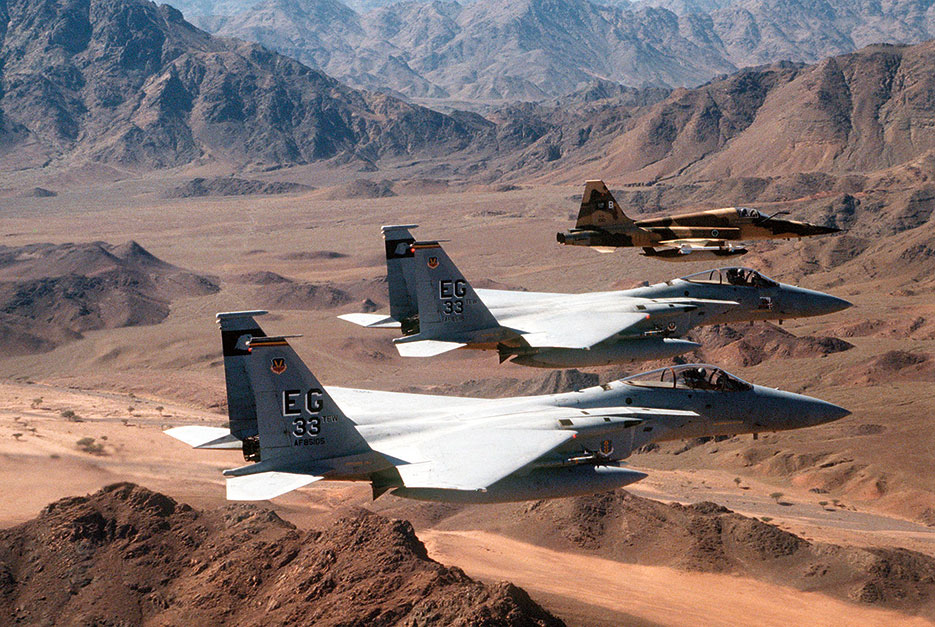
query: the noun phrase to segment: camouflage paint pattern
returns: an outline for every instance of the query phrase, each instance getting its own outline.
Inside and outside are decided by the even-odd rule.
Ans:
[[[701,246],[725,248],[722,257],[743,254],[747,250],[740,248],[728,249],[725,242],[768,239],[795,238],[834,233],[840,229],[762,215],[758,210],[741,207],[730,207],[634,221],[626,216],[603,181],[591,180],[586,183],[578,218],[574,229],[557,234],[557,242],[568,245],[607,247],[643,247],[648,256],[668,257],[683,256],[679,251],[682,246]]]

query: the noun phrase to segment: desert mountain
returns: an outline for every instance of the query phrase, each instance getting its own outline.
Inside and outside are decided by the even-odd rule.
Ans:
[[[764,64],[782,60],[814,62],[828,56],[840,55],[876,43],[917,43],[935,36],[935,3],[930,0],[896,0],[888,2],[841,0],[644,0],[645,4],[669,9],[680,16],[693,15],[711,20],[713,29],[726,50],[728,58],[739,67]]]
[[[387,3],[359,13],[337,0],[266,0],[234,7],[229,3],[198,3],[180,0],[174,4],[198,25],[214,33],[255,41],[318,68],[354,86],[400,93],[412,98],[459,101],[541,100],[571,92],[598,78],[633,86],[693,86],[740,68],[786,60],[812,63],[828,56],[844,54],[873,43],[917,43],[935,35],[935,3],[901,0],[883,5],[873,2],[855,3],[844,0],[754,0],[703,2],[688,0],[593,2],[586,0],[480,0],[460,3],[446,0]]]
[[[17,168],[40,165],[59,159],[106,161],[145,167],[166,167],[203,160],[283,165],[301,163],[351,153],[367,160],[425,150],[464,148],[476,129],[450,117],[387,97],[358,92],[300,63],[251,44],[215,38],[187,23],[176,9],[140,0],[81,0],[63,4],[48,0],[7,0],[0,5],[0,158],[15,159]]]
[[[697,84],[709,77],[737,69],[716,46],[707,45],[716,38],[709,22],[692,15],[681,18],[668,10],[649,7],[623,8],[600,6],[585,0],[482,0],[462,5],[451,1],[398,3],[358,15],[337,0],[267,0],[233,15],[191,19],[216,34],[247,39],[295,57],[355,86],[399,92],[409,97],[466,101],[539,100],[568,93],[601,78],[636,86]]]
[[[18,247],[0,246],[0,328],[3,340],[0,345],[6,354],[22,354],[50,350],[60,343],[80,338],[83,332],[108,328],[156,324],[168,317],[170,302],[178,298],[207,295],[219,291],[218,285],[211,279],[189,272],[158,259],[134,241],[119,246],[98,242],[79,244],[37,244]]]
[[[625,186],[616,197],[632,213],[745,204],[759,205],[765,212],[790,211],[804,218],[835,225],[848,231],[843,236],[803,242],[792,255],[787,247],[761,246],[743,261],[767,271],[806,273],[839,268],[841,281],[858,277],[900,276],[907,281],[930,281],[935,259],[931,245],[935,188],[932,176],[935,153],[935,105],[929,95],[935,86],[931,69],[935,64],[935,41],[909,46],[875,45],[809,66],[785,63],[749,69],[691,90],[677,90],[656,104],[638,109],[604,100],[591,117],[583,116],[547,130],[537,141],[501,166],[503,172],[544,172],[543,179],[572,183],[599,176]],[[868,267],[857,260],[865,253],[874,259]]]
[[[321,531],[297,529],[270,510],[247,505],[232,505],[217,510],[199,511],[141,487],[126,483],[111,485],[90,496],[68,498],[49,504],[35,520],[0,532],[0,611],[7,623],[82,624],[187,623],[193,619],[206,624],[314,624],[318,625],[415,624],[541,626],[563,624],[512,584],[485,585],[472,580],[457,568],[448,568],[430,559],[408,521],[390,520],[363,510],[350,511]]]
[[[587,170],[624,182],[652,182],[664,179],[706,181],[731,178],[776,177],[807,171],[817,177],[855,173],[864,175],[919,159],[935,148],[935,135],[930,131],[935,114],[935,105],[927,95],[935,84],[931,70],[935,65],[935,43],[929,42],[912,46],[870,46],[855,53],[829,58],[810,66],[785,63],[748,69],[691,90],[678,90],[620,126],[602,124],[609,118],[632,115],[632,105],[615,106],[611,99],[595,116],[551,130],[528,150],[534,152],[546,144],[555,145],[566,159],[565,164],[588,161]],[[581,180],[583,170],[565,168],[569,182]]]

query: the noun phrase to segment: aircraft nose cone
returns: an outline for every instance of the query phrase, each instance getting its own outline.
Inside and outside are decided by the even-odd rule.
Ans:
[[[811,413],[814,424],[820,424],[835,421],[845,417],[851,414],[849,410],[829,402],[823,401],[816,401],[811,410]]]
[[[844,310],[853,306],[853,304],[844,299],[828,295],[824,295],[822,306],[824,313],[832,313]]]
[[[800,288],[792,288],[782,296],[783,311],[795,317],[804,316],[820,316],[838,312],[853,306],[849,301],[822,292]]]
[[[841,228],[826,226],[810,224],[809,227],[810,227],[811,235],[816,235],[829,234],[841,232]]]

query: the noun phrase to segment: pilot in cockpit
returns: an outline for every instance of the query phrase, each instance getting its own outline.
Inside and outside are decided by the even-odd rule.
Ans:
[[[728,268],[725,273],[728,284],[741,286],[746,284],[743,270],[739,268]]]

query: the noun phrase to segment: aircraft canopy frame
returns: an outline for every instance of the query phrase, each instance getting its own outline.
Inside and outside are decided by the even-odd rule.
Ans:
[[[620,381],[624,384],[645,387],[733,392],[747,391],[753,388],[751,384],[719,367],[708,364],[684,364],[673,366],[669,366],[626,377]]]
[[[753,287],[762,288],[779,286],[778,282],[751,268],[739,266],[732,266],[702,271],[684,276],[679,278],[687,282],[701,284],[730,285],[740,287]]]

